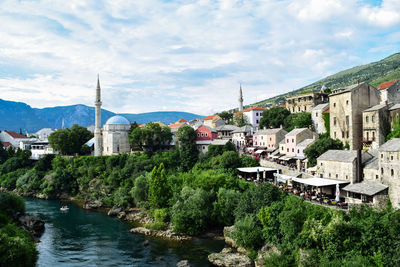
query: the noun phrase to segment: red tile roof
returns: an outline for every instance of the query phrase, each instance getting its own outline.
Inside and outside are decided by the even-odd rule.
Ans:
[[[329,107],[327,110],[322,113],[329,113],[330,111]]]
[[[260,107],[252,107],[248,108],[244,110],[245,112],[255,110],[266,110],[264,108]]]
[[[286,108],[286,104],[282,104],[278,106],[282,107]]]
[[[185,124],[185,122],[182,122],[180,123],[177,122],[169,125],[168,126],[168,127],[173,128],[178,128]]]
[[[182,118],[180,119],[175,123],[180,123],[187,122],[187,120],[186,120]]]
[[[236,116],[243,113],[245,111],[239,111],[235,113],[234,116]]]
[[[9,142],[3,142],[1,143],[4,148],[9,148],[7,147],[11,146],[11,143]]]
[[[215,116],[218,116],[216,115],[210,115],[206,117],[203,119],[206,120],[214,119]]]
[[[393,81],[385,82],[379,85],[377,89],[379,90],[383,90],[388,88],[398,80],[391,80]]]
[[[27,137],[16,132],[12,131],[4,130],[4,132],[8,133],[11,137],[16,138],[27,138]]]

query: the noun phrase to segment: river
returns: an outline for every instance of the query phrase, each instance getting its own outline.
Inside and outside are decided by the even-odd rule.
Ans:
[[[67,204],[56,200],[45,200],[29,198],[25,198],[27,213],[37,216],[45,221],[45,231],[37,245],[39,253],[38,266],[160,266],[175,266],[181,260],[188,260],[191,266],[211,266],[207,260],[207,255],[213,252],[219,252],[224,246],[224,242],[204,239],[197,239],[184,243],[178,243],[165,241],[132,234],[129,231],[132,225],[101,213],[85,210],[68,202],[69,211],[61,213],[60,206]],[[143,246],[144,240],[149,240],[149,246]]]

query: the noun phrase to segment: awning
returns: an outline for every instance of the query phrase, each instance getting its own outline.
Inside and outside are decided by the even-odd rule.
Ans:
[[[373,196],[384,190],[388,188],[388,186],[382,184],[377,182],[369,181],[364,181],[360,183],[350,184],[344,187],[343,190],[350,192],[357,193],[370,196]]]
[[[251,151],[255,150],[257,148],[255,147],[247,147],[246,150]]]
[[[314,178],[293,178],[293,181],[304,184],[312,186],[321,187],[330,186],[338,184],[346,184],[350,183],[349,181],[335,180],[331,179],[312,177]]]
[[[278,159],[281,160],[287,161],[293,159],[291,157],[283,156]]]
[[[303,160],[306,158],[303,156],[297,156],[293,157],[293,159]]]
[[[285,183],[289,180],[295,178],[294,176],[285,175],[281,174],[274,174],[274,175],[276,178],[277,182],[283,182]]]
[[[270,158],[275,159],[277,159],[281,156],[277,155],[273,155],[271,156],[270,154]]]
[[[256,154],[260,154],[264,152],[266,152],[266,150],[258,149],[260,150],[256,150],[255,152]]]
[[[277,169],[261,167],[244,167],[242,168],[237,168],[238,171],[248,173],[254,173],[261,172],[259,173],[266,171],[277,171]]]

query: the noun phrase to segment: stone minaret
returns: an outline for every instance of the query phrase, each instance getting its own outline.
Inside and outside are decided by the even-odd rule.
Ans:
[[[95,122],[94,139],[95,137],[94,146],[94,155],[97,156],[101,156],[102,154],[102,143],[101,122],[101,104],[102,106],[101,97],[101,91],[99,79],[98,75],[96,92],[95,107]]]
[[[242,88],[240,84],[239,100],[239,111],[243,111],[243,101]]]

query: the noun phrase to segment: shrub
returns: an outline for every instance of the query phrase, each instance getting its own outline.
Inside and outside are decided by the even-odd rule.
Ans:
[[[231,235],[238,245],[247,249],[258,249],[263,243],[261,227],[257,224],[255,219],[253,215],[247,215],[242,219],[238,220],[235,224],[234,230]]]
[[[25,211],[25,205],[24,201],[21,197],[9,192],[3,192],[5,193],[0,193],[0,211],[6,215],[10,217],[16,217],[14,216],[19,213],[24,215]]]
[[[234,211],[239,202],[240,194],[239,192],[234,190],[222,188],[220,188],[217,194],[217,200],[214,204],[213,215],[218,223],[222,224],[223,225],[232,225],[234,222]]]

